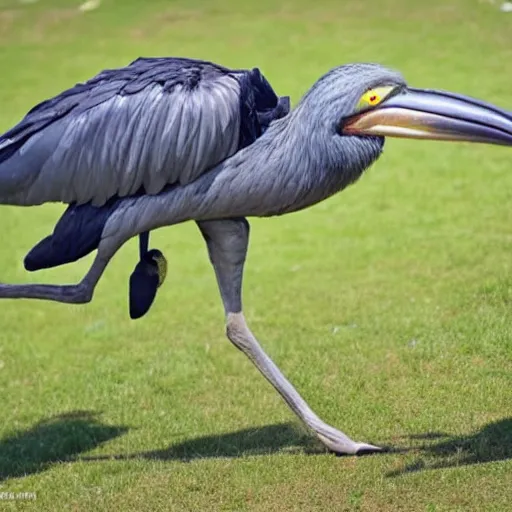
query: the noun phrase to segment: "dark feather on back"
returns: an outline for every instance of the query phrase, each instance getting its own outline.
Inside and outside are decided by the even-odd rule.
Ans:
[[[198,86],[200,80],[209,80],[219,75],[232,74],[240,84],[240,110],[241,118],[238,150],[251,144],[262,135],[272,121],[288,115],[290,108],[289,97],[279,98],[265,78],[257,68],[250,70],[231,70],[209,62],[182,58],[139,58],[126,67],[121,69],[103,71],[94,78],[34,107],[19,124],[0,138],[0,163],[18,149],[32,135],[47,125],[71,112],[82,112],[97,105],[114,95],[128,95],[138,93],[156,82],[169,92],[178,84],[191,90]],[[101,239],[101,235],[106,222],[120,200],[115,196],[109,199],[105,205],[98,207],[88,204],[70,204],[57,224],[53,234],[41,241],[30,251],[25,260],[27,270],[35,270],[52,267],[75,261],[96,249]],[[142,187],[136,195],[142,195],[146,192]]]

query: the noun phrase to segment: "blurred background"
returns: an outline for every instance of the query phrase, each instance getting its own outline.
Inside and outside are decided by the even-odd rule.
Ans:
[[[158,230],[151,240],[169,258],[169,276],[149,315],[136,323],[128,319],[128,278],[137,260],[137,241],[128,242],[110,265],[90,305],[78,306],[25,301],[0,303],[0,405],[4,419],[0,427],[0,477],[8,488],[39,492],[37,510],[51,510],[57,501],[89,511],[102,506],[112,509],[299,510],[328,509],[333,500],[353,510],[395,510],[404,495],[408,510],[454,510],[458,506],[506,509],[510,502],[512,387],[512,262],[512,171],[510,149],[475,145],[389,140],[382,158],[355,186],[308,210],[276,219],[254,219],[245,286],[246,315],[263,344],[321,415],[358,439],[400,446],[408,452],[355,462],[304,454],[308,442],[274,391],[223,337],[222,308],[202,239],[192,223]],[[279,95],[291,95],[293,105],[326,70],[344,63],[370,60],[400,70],[412,86],[443,89],[470,95],[512,110],[512,11],[510,2],[475,0],[315,0],[184,0],[38,0],[0,0],[0,132],[12,127],[34,105],[107,68],[123,67],[139,56],[185,56],[213,61],[231,68],[260,68]],[[82,278],[92,258],[32,276],[23,269],[23,256],[39,240],[50,233],[64,206],[49,205],[33,208],[0,207],[0,282],[76,282]],[[414,478],[384,478],[389,472],[414,473]],[[182,465],[181,455],[199,459],[193,466]],[[451,468],[444,479],[434,468]],[[100,461],[121,454],[122,461]],[[435,430],[439,437],[420,437]],[[81,459],[67,466],[57,462]]]

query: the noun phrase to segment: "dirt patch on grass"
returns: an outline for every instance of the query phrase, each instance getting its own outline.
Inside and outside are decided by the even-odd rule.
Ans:
[[[160,31],[174,25],[180,24],[181,25],[200,21],[204,21],[205,17],[211,18],[210,14],[207,9],[197,10],[178,9],[174,8],[151,14],[148,18],[142,21],[139,25],[132,28],[129,32],[131,38],[138,40],[143,40],[153,36]]]
[[[33,31],[34,37],[38,37],[42,38],[46,35],[52,32],[64,24],[77,17],[81,14],[78,9],[66,8],[56,8],[43,11],[38,18],[34,26]]]
[[[20,10],[10,9],[12,10],[0,10],[0,37],[4,36],[11,28],[14,23],[20,16]]]
[[[0,11],[0,43],[9,44],[12,40],[33,43],[39,43],[51,37],[57,32],[66,27],[69,22],[82,14],[77,8],[49,8],[36,13],[27,10],[19,9],[13,9]]]

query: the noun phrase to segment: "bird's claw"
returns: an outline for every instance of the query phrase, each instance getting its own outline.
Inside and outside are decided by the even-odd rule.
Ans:
[[[347,455],[367,455],[385,451],[385,449],[371,444],[353,441],[347,438],[342,433],[342,437],[339,440],[325,436],[321,434],[317,434],[321,442],[327,447],[328,451],[338,456]]]
[[[375,453],[382,452],[386,451],[385,448],[366,443],[358,442],[360,443],[355,443],[357,447],[356,455],[367,455]]]
[[[386,449],[381,447],[365,443],[355,443],[356,447],[354,452],[347,453],[347,451],[341,450],[334,450],[329,448],[328,451],[338,457],[350,455],[360,456],[371,455],[377,453],[382,453],[386,451]]]
[[[386,451],[386,449],[381,447],[365,443],[355,443],[356,448],[354,452],[347,453],[347,451],[341,450],[337,450],[329,449],[329,452],[333,454],[338,457],[350,455],[361,456],[369,455],[377,453],[382,453]]]

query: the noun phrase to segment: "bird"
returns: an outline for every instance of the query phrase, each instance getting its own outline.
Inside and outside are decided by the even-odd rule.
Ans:
[[[353,185],[381,155],[387,137],[456,141],[512,146],[512,113],[491,104],[456,93],[410,87],[401,73],[377,63],[344,64],[330,69],[314,83],[292,109],[289,96],[278,96],[260,69],[231,69],[203,60],[172,57],[139,58],[123,68],[107,70],[37,105],[15,126],[0,137],[0,205],[33,206],[55,201],[68,205],[51,234],[34,247],[25,258],[25,269],[32,271],[72,262],[96,250],[94,262],[78,284],[0,284],[0,298],[33,298],[72,304],[88,303],[108,263],[123,244],[138,235],[140,243],[140,261],[130,279],[130,316],[138,318],[147,312],[167,271],[162,251],[148,249],[149,233],[158,228],[190,221],[197,223],[215,274],[223,306],[227,338],[244,353],[327,450],[339,454],[364,454],[382,451],[382,446],[356,441],[320,418],[266,353],[245,321],[242,305],[242,284],[250,230],[248,218],[277,216],[303,210]]]

